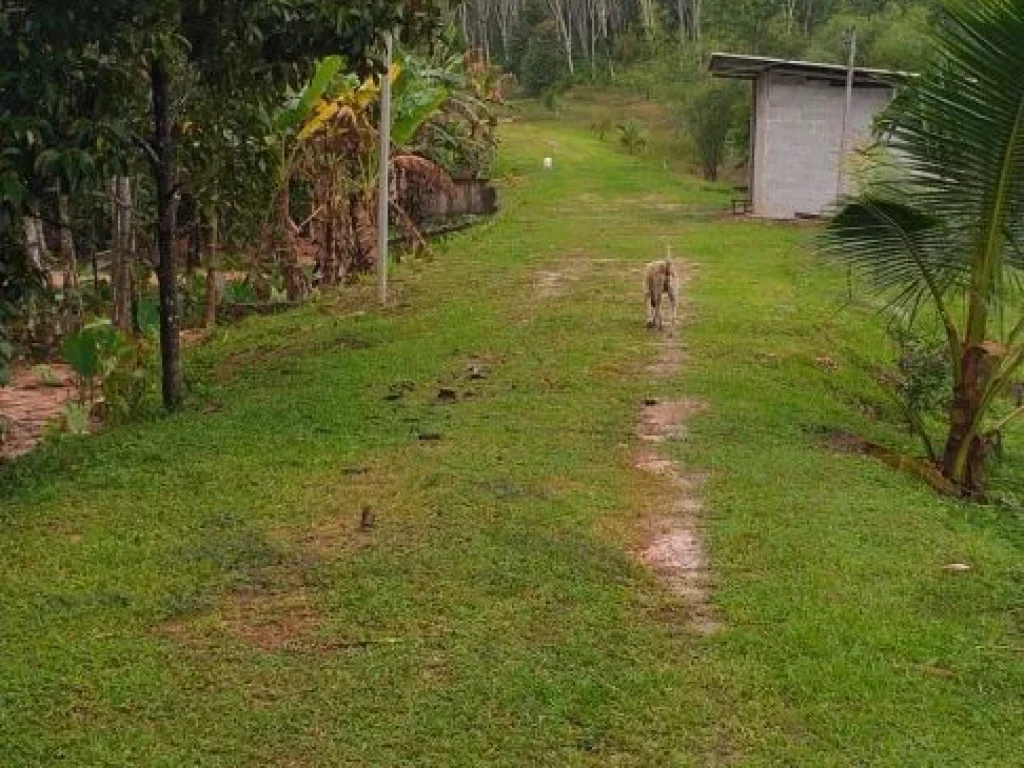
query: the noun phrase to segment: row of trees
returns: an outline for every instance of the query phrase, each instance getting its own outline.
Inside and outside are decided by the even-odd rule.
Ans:
[[[60,297],[71,317],[81,316],[84,290],[79,284],[79,260],[105,261],[112,282],[114,322],[131,330],[135,251],[147,252],[158,281],[162,397],[169,410],[180,404],[178,264],[184,250],[190,264],[206,256],[212,268],[224,244],[247,245],[262,231],[282,264],[289,293],[299,292],[290,215],[267,220],[274,201],[288,203],[288,178],[275,144],[289,130],[288,113],[304,103],[300,85],[309,81],[317,59],[340,53],[346,70],[361,76],[380,70],[383,32],[395,30],[409,43],[431,41],[444,10],[436,0],[364,0],[357,4],[315,0],[110,0],[100,4],[85,0],[6,0],[0,7],[0,147],[0,330],[0,377],[13,351],[9,328],[15,315],[37,323],[31,308],[49,280],[42,261],[47,232],[58,231],[64,275]],[[217,281],[209,278],[206,291],[217,291]]]
[[[585,63],[584,72],[595,73],[600,66],[613,70],[615,64],[673,48],[705,50],[711,46],[729,47],[746,53],[786,56],[808,54],[842,61],[843,35],[854,27],[864,42],[865,62],[891,66],[911,63],[920,58],[927,17],[937,4],[932,0],[717,0],[713,4],[698,0],[467,0],[458,11],[466,40],[522,76],[520,66],[533,41],[554,45],[560,53],[562,69],[571,77],[576,77],[579,63]]]

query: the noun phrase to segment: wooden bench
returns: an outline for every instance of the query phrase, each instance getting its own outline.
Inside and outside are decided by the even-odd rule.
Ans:
[[[748,214],[752,211],[752,202],[749,187],[744,185],[734,186],[731,201],[732,211],[733,215]]]

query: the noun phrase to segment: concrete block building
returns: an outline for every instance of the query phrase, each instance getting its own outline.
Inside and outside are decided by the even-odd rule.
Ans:
[[[840,157],[841,147],[849,154],[869,138],[875,117],[892,99],[896,86],[906,75],[886,70],[855,68],[849,113],[846,109],[847,66],[720,53],[711,56],[710,69],[714,76],[752,81],[752,93],[749,198],[754,215],[778,219],[820,215],[835,201],[841,188],[849,190],[849,176]]]

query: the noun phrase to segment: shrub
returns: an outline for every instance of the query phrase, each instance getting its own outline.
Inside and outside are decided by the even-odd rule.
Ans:
[[[62,355],[75,372],[78,380],[79,402],[83,407],[91,407],[96,401],[96,380],[100,379],[106,419],[113,423],[122,423],[140,418],[150,410],[155,408],[157,400],[156,383],[158,377],[154,344],[149,336],[132,343],[107,321],[98,321],[85,326],[81,330],[66,337],[61,348]]]
[[[590,131],[599,139],[603,141],[614,128],[614,121],[610,112],[602,112],[596,116],[590,125]]]
[[[538,24],[533,30],[527,44],[525,53],[520,64],[518,75],[520,83],[530,95],[535,96],[556,88],[562,83],[567,72],[561,45],[554,22],[549,20]]]
[[[643,125],[638,121],[633,119],[629,119],[618,126],[620,145],[631,155],[642,154],[646,149],[648,141]]]
[[[685,103],[683,119],[694,144],[704,177],[710,181],[716,181],[722,164],[725,158],[730,136],[736,127],[742,114],[740,108],[743,97],[742,89],[733,83],[725,84],[710,82],[698,88]]]

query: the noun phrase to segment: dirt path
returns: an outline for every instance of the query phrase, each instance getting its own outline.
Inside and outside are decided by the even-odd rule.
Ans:
[[[74,397],[76,390],[70,368],[62,364],[54,364],[33,369],[23,369],[16,371],[9,385],[0,389],[0,419],[3,423],[4,434],[0,444],[0,460],[9,459],[31,451],[41,439],[46,425],[60,416],[66,403]],[[47,372],[45,376],[40,375],[45,368]]]
[[[643,524],[645,545],[637,554],[640,561],[653,571],[668,590],[680,601],[687,611],[687,624],[693,632],[704,635],[713,634],[719,626],[709,599],[711,580],[705,548],[702,520],[703,506],[699,493],[707,475],[689,470],[667,456],[663,445],[670,441],[685,439],[688,419],[707,410],[707,404],[698,400],[663,400],[651,398],[647,401],[641,411],[637,426],[637,435],[644,444],[634,461],[637,469],[668,484],[673,496],[659,511],[647,511]],[[647,367],[647,374],[658,384],[681,370],[685,357],[677,335],[666,332],[657,343],[657,358]],[[684,286],[690,281],[689,269],[683,275]]]

